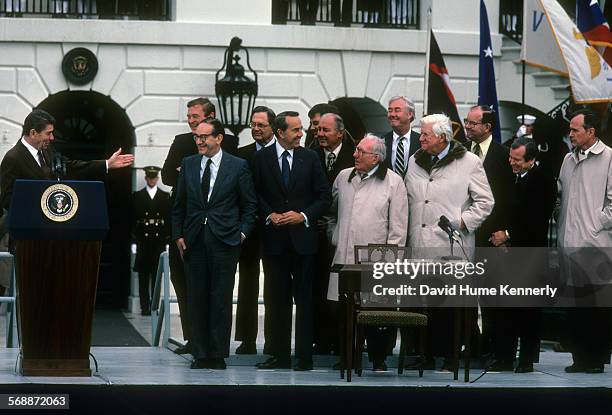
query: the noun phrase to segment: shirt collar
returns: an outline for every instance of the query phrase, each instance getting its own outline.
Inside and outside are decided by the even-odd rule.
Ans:
[[[394,131],[393,132],[393,139],[394,143],[397,142],[402,137],[406,138],[408,141],[410,138],[411,132],[410,128],[407,133],[405,135],[401,136]]]
[[[277,156],[279,159],[281,158],[284,151],[288,151],[290,157],[293,157],[293,153],[294,149],[291,149],[287,150],[281,146],[278,142],[279,141],[275,141],[275,144]]]
[[[487,138],[480,143],[479,142],[480,147],[482,156],[483,159],[485,157],[491,144],[492,140],[492,135],[489,135]],[[471,144],[470,150],[472,150],[474,146],[479,143],[473,142],[472,140],[472,146]]]
[[[38,150],[26,141],[24,137],[21,138],[21,143],[25,146],[32,155],[34,158],[34,159],[38,161],[37,154],[38,156]]]
[[[213,164],[217,167],[220,165],[220,162],[222,158],[222,153],[224,152],[220,149],[211,159]],[[206,166],[205,165],[210,157],[204,156],[202,158],[202,166]]]
[[[258,151],[262,149],[262,148],[269,147],[275,144],[276,142],[276,140],[274,136],[265,146],[263,146],[257,142],[255,142],[256,144],[256,151]]]
[[[447,143],[446,147],[437,155],[438,159],[441,160],[448,155],[450,148],[450,143]]]
[[[342,146],[342,142],[340,142],[340,143],[333,151],[333,152],[337,158],[338,157],[340,150]],[[325,157],[327,158],[330,153],[333,153],[324,148]]]
[[[367,174],[364,178],[363,180],[369,178],[376,173],[379,168],[379,166],[378,164],[372,168]]]

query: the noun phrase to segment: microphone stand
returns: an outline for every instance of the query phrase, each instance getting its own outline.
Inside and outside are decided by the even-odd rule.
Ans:
[[[448,256],[442,256],[441,259],[444,260],[448,261],[455,260],[462,260],[462,258],[454,255],[454,248],[455,238],[451,230],[450,232],[448,232],[450,248],[450,255]]]

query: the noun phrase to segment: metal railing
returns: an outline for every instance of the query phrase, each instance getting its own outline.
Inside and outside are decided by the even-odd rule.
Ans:
[[[0,0],[0,17],[38,17],[71,18],[122,19],[147,20],[170,20],[170,0]]]
[[[160,338],[162,338],[162,346],[167,348],[170,342],[176,345],[183,345],[182,341],[171,336],[171,303],[177,303],[177,296],[170,296],[170,280],[169,257],[168,251],[165,251],[160,254],[157,268],[154,288],[151,303],[151,312],[152,336],[151,347],[159,347]],[[163,298],[161,297],[163,289]],[[162,334],[162,327],[163,329],[163,337]]]
[[[520,44],[522,40],[523,26],[523,0],[500,0],[499,19],[499,32]]]
[[[19,342],[17,332],[17,320],[16,316],[17,312],[16,301],[16,277],[14,256],[7,252],[0,252],[0,259],[7,258],[11,260],[10,283],[8,290],[5,296],[0,296],[0,303],[7,303],[6,316],[6,347],[9,348],[19,347]]]
[[[325,23],[343,26],[360,25],[364,27],[387,28],[402,28],[419,29],[420,0],[291,0],[272,0],[272,24],[287,24],[287,22],[298,22],[304,25],[314,25],[320,23]]]

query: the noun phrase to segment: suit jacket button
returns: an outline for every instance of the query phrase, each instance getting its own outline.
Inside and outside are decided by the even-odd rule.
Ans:
[[[433,180],[433,178],[430,178],[429,181],[432,182]]]
[[[429,203],[429,200],[425,200],[424,203],[427,204]]]
[[[422,224],[422,227],[425,228],[426,226],[426,224]]]

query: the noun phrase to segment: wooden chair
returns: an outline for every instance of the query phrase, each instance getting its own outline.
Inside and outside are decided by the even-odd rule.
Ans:
[[[388,303],[384,308],[360,308],[361,302],[360,300],[354,316],[353,323],[356,327],[356,351],[355,355],[356,359],[355,371],[359,377],[362,373],[362,352],[365,339],[365,327],[392,327],[399,328],[401,336],[401,341],[398,365],[398,374],[403,374],[404,363],[409,335],[409,329],[414,328],[418,329],[419,335],[419,361],[417,365],[419,377],[423,377],[423,368],[425,348],[425,339],[428,321],[427,314],[399,309]],[[383,262],[393,262],[407,258],[408,249],[397,245],[375,244],[357,245],[354,248],[355,264]]]

